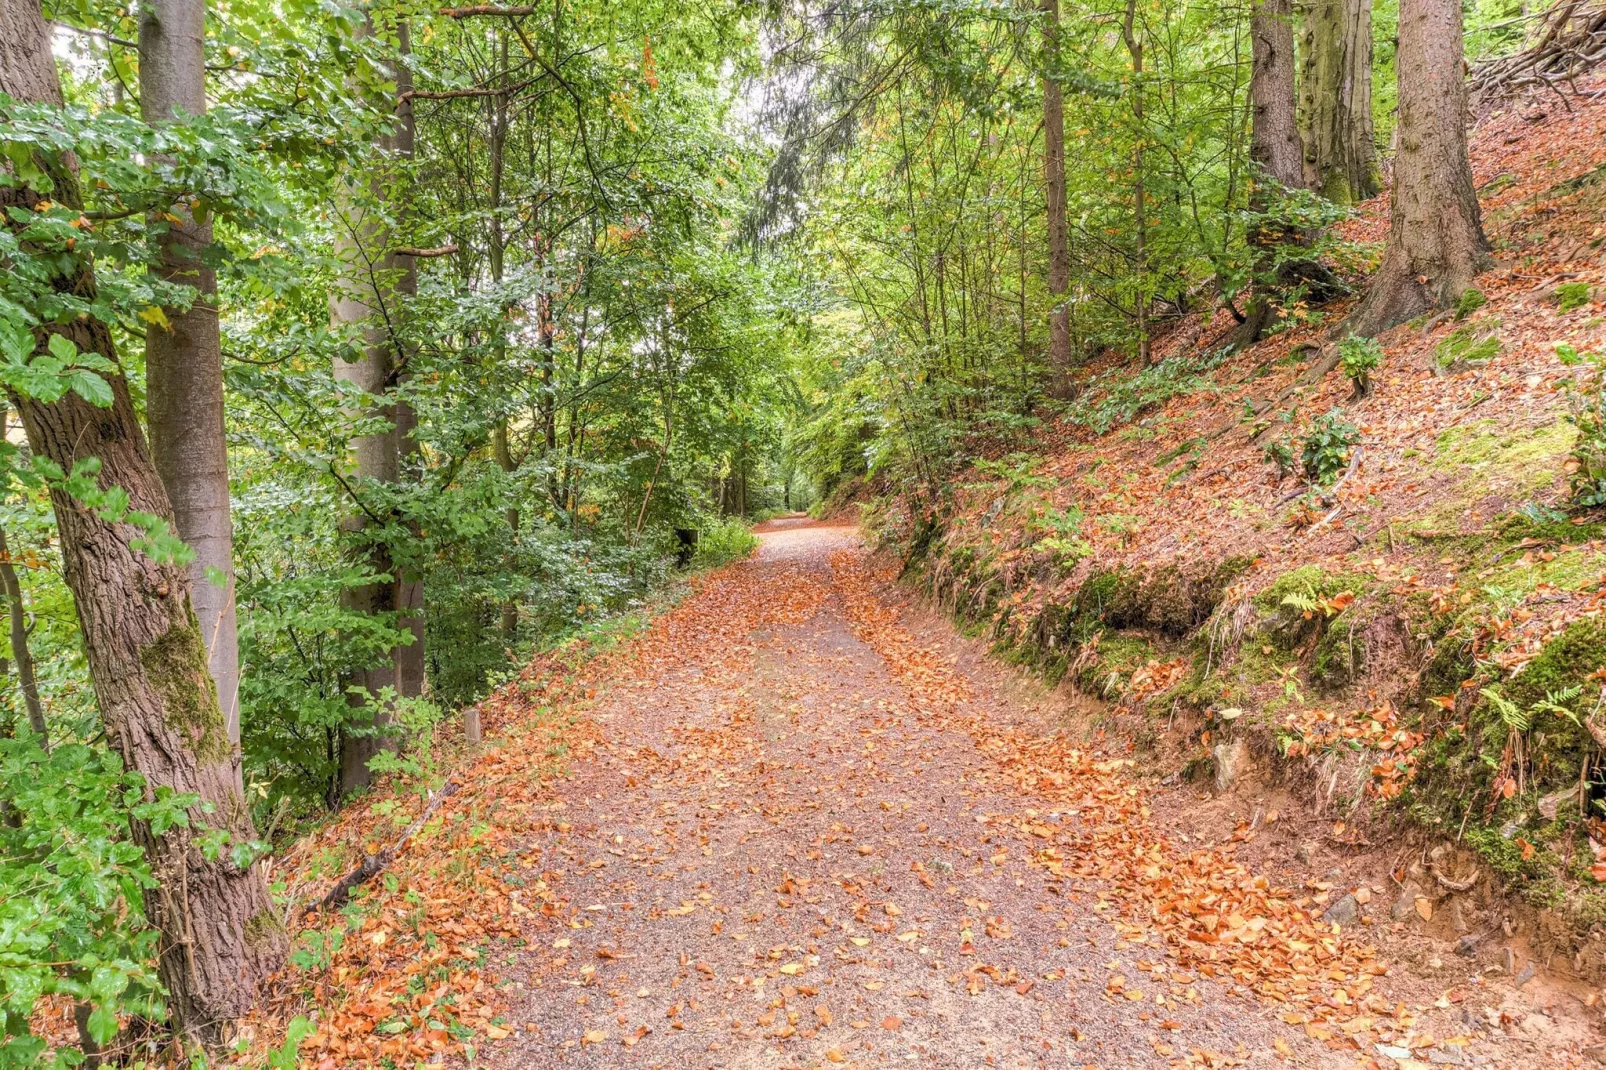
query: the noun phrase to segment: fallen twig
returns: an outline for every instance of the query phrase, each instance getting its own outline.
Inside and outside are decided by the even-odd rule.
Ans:
[[[432,794],[419,816],[406,828],[398,839],[377,853],[367,855],[356,869],[336,883],[322,899],[308,903],[303,909],[303,913],[340,908],[349,899],[351,892],[384,870],[395,858],[411,838],[426,824],[443,802],[457,792],[461,785],[459,781],[450,781],[439,791]]]

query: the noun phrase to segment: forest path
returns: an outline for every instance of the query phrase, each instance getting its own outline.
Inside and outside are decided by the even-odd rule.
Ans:
[[[1131,886],[1139,867],[1174,866],[1158,887],[1188,889],[1198,882],[1253,883],[1243,870],[1205,871],[1143,831],[1148,812],[1111,763],[1092,764],[990,681],[965,674],[910,635],[876,594],[890,579],[872,571],[853,529],[789,520],[766,525],[757,557],[718,572],[639,641],[630,672],[601,688],[592,711],[600,741],[556,783],[550,821],[523,845],[557,896],[558,913],[507,966],[514,1034],[481,1050],[490,1065],[504,1067],[1014,1067],[1224,1065],[1352,1066],[1356,1055],[1316,1043],[1299,1022],[1333,1020],[1319,1008],[1292,1015],[1234,983],[1217,983],[1146,918],[1157,901]],[[1250,917],[1240,951],[1280,962],[1292,955],[1270,938],[1285,922],[1275,913],[1265,934]],[[1348,1011],[1369,985],[1352,954],[1318,952],[1325,968],[1349,980]],[[1244,925],[1258,893],[1226,892],[1220,931]],[[1284,971],[1274,983],[1327,992]],[[1226,978],[1244,956],[1232,953],[1214,971]]]

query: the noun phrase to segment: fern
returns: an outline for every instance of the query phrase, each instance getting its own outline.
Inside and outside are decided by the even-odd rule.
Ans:
[[[1503,724],[1510,732],[1527,733],[1532,727],[1534,707],[1524,709],[1509,699],[1496,687],[1481,689],[1481,694],[1491,705],[1500,717]]]

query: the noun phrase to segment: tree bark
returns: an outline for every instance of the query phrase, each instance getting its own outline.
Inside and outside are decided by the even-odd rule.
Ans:
[[[233,575],[231,506],[228,477],[221,356],[215,273],[201,258],[212,241],[212,226],[194,219],[185,205],[167,208],[178,220],[157,236],[158,252],[155,274],[164,281],[196,289],[190,308],[165,307],[166,324],[151,323],[146,330],[147,417],[152,455],[173,505],[178,535],[196,552],[189,567],[193,601],[231,742],[239,743],[239,663]],[[141,116],[152,125],[171,121],[181,113],[196,116],[206,112],[204,53],[205,0],[142,0],[139,12]],[[210,571],[227,577],[221,586],[207,578]]]
[[[398,577],[398,604],[401,610],[400,624],[412,635],[412,642],[397,650],[398,693],[404,697],[417,697],[423,693],[426,674],[424,586],[422,575],[413,569],[403,569]],[[396,68],[397,105],[393,152],[406,168],[402,190],[404,214],[412,212],[411,167],[415,153],[416,128],[412,102],[413,78],[409,64],[411,51],[410,24],[404,21],[397,25],[398,47],[401,59]],[[405,395],[394,401],[399,477],[414,482],[421,476],[422,450],[416,438],[417,416]],[[398,273],[396,291],[406,300],[416,297],[418,281],[415,256],[408,250],[392,250],[392,262]],[[396,354],[396,386],[405,386],[408,376],[405,353]],[[417,525],[413,525],[414,536],[419,536]]]
[[[395,399],[394,390],[404,371],[399,345],[399,299],[417,291],[414,256],[393,250],[393,234],[384,210],[394,204],[403,179],[394,163],[409,158],[414,150],[410,100],[397,102],[396,124],[391,134],[380,139],[375,170],[363,190],[349,173],[336,187],[339,222],[334,251],[343,271],[330,296],[331,323],[336,330],[354,329],[357,342],[351,358],[336,357],[334,378],[380,401],[379,413],[390,422],[389,429],[356,437],[352,444],[354,469],[360,484],[395,484],[401,479],[403,462],[414,447],[410,432],[414,420],[409,407]],[[386,687],[401,697],[420,694],[423,670],[421,587],[416,578],[403,575],[384,537],[374,532],[375,519],[359,504],[342,521],[342,528],[364,547],[365,563],[374,573],[390,577],[344,593],[345,608],[368,615],[396,614],[398,625],[414,634],[412,644],[395,644],[380,662],[353,673],[345,682],[353,708],[367,705],[361,691],[376,699]],[[371,783],[369,760],[396,743],[384,711],[378,711],[371,731],[342,732],[338,795],[345,797]],[[410,74],[402,62],[394,71],[400,93],[411,86]]]
[[[1065,136],[1062,87],[1054,76],[1060,57],[1058,38],[1060,20],[1058,0],[1042,0],[1041,9],[1045,13],[1044,32],[1045,59],[1050,70],[1043,78],[1045,146],[1044,158],[1049,255],[1048,274],[1049,291],[1054,304],[1050,317],[1050,395],[1062,399],[1071,397],[1071,340],[1067,299],[1071,269],[1066,215],[1067,195],[1065,168]]]
[[[1372,0],[1307,0],[1305,9],[1304,68],[1301,96],[1303,125],[1305,185],[1338,204],[1351,204],[1374,196],[1380,189],[1372,110]]]
[[[144,899],[147,917],[160,933],[159,968],[177,1030],[207,1045],[221,1040],[228,1021],[251,1008],[262,980],[282,961],[286,942],[259,866],[236,867],[227,851],[209,860],[197,844],[200,828],[218,827],[243,846],[256,838],[241,786],[241,773],[207,665],[207,655],[191,603],[189,573],[181,566],[159,563],[131,545],[139,530],[110,522],[58,489],[51,496],[62,547],[64,576],[77,607],[85,651],[109,745],[144,778],[147,799],[163,788],[199,798],[189,812],[191,825],[154,833],[147,822],[131,818],[132,835],[145,851],[158,885]],[[114,401],[101,409],[70,393],[50,404],[13,396],[34,453],[70,471],[77,460],[95,456],[101,463],[100,484],[127,492],[132,508],[171,520],[173,511],[139,425],[122,372],[107,374]],[[20,100],[60,105],[62,93],[39,0],[0,0],[0,91]],[[64,334],[82,350],[117,361],[110,331],[101,321],[86,319],[35,329],[41,353],[52,333]],[[87,297],[95,292],[94,270],[86,259],[62,249],[53,283],[57,290]],[[56,184],[48,198],[71,207],[81,205],[74,162],[68,156],[39,159]],[[0,186],[0,214],[13,207],[32,212],[45,195],[27,185]]]
[[[1473,183],[1465,130],[1466,92],[1463,74],[1462,12],[1457,0],[1401,0],[1398,49],[1399,147],[1394,163],[1390,229],[1384,257],[1368,293],[1340,330],[1369,337],[1434,307],[1454,304],[1492,260]]]
[[[1265,215],[1270,205],[1273,185],[1295,190],[1303,185],[1303,156],[1296,118],[1293,26],[1290,0],[1257,0],[1252,8],[1250,25],[1252,54],[1250,89],[1252,120],[1250,158],[1256,166],[1249,206],[1258,219],[1246,237],[1254,259],[1256,278],[1244,321],[1236,330],[1231,344],[1239,348],[1260,340],[1272,317],[1270,294],[1276,247],[1289,239],[1288,229]]]
[[[1147,223],[1146,214],[1144,101],[1143,94],[1144,54],[1142,41],[1136,26],[1136,0],[1127,0],[1122,33],[1132,64],[1131,106],[1134,123],[1134,164],[1133,168],[1135,262],[1138,285],[1135,297],[1135,317],[1138,336],[1138,357],[1141,364],[1148,365],[1152,357],[1148,325],[1149,294],[1147,284]]]

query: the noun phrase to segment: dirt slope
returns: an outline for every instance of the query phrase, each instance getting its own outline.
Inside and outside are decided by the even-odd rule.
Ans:
[[[1606,96],[1522,102],[1486,119],[1472,141],[1476,177],[1498,263],[1461,307],[1390,331],[1371,395],[1359,398],[1340,370],[1322,371],[1342,302],[1238,355],[1217,348],[1231,320],[1178,322],[1160,348],[1164,363],[1137,376],[1115,359],[1092,371],[1071,411],[1038,436],[1050,446],[994,458],[956,482],[952,499],[935,518],[892,500],[871,514],[875,538],[896,551],[944,609],[1047,678],[1113,704],[1083,725],[1120,734],[1155,774],[1190,784],[1196,811],[1200,788],[1243,821],[1277,808],[1285,820],[1250,853],[1293,874],[1325,861],[1356,886],[1371,879],[1388,912],[1378,920],[1425,962],[1450,958],[1479,981],[1511,975],[1596,1022],[1606,967],[1606,777],[1600,760],[1606,652],[1606,516],[1569,502],[1576,439],[1567,386],[1584,380],[1562,350],[1606,352]],[[1353,426],[1351,441],[1326,445],[1327,478],[1309,483],[1297,469],[1325,419]],[[1386,198],[1367,205],[1343,230],[1352,241],[1380,243],[1386,233]],[[1279,471],[1277,445],[1296,471]]]

